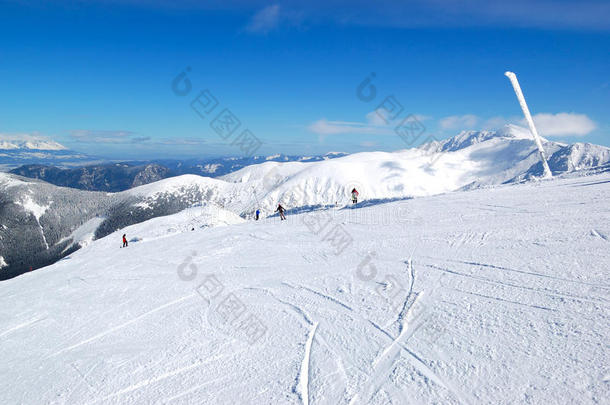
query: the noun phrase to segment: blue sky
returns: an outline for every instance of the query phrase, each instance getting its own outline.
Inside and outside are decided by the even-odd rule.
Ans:
[[[508,122],[519,123],[523,117],[505,70],[516,72],[541,134],[549,139],[610,145],[610,2],[520,1],[511,2],[442,0],[398,2],[334,1],[285,2],[240,1],[178,2],[147,0],[117,1],[58,1],[49,5],[39,1],[0,2],[0,136],[26,135],[52,138],[75,150],[116,158],[137,158],[228,155],[241,154],[233,140],[245,129],[262,142],[260,153],[316,154],[331,151],[396,150],[407,146],[392,128],[406,116],[416,117],[426,129],[416,144],[431,136],[440,140],[466,129],[494,129]],[[241,124],[226,140],[211,128],[210,122],[226,107]],[[218,102],[216,108],[202,118],[190,107],[191,102],[205,89]],[[395,121],[385,120],[373,111],[388,97],[402,108]],[[377,96],[369,102],[359,98],[357,88],[372,73]],[[172,80],[184,71],[192,89],[181,97],[172,91]]]

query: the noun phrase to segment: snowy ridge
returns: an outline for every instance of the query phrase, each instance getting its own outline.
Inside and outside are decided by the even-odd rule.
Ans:
[[[292,162],[286,163],[267,163],[250,166],[222,177],[226,182],[237,183],[252,190],[251,203],[242,205],[243,210],[251,209],[249,205],[259,206],[269,213],[279,201],[287,208],[336,205],[343,206],[349,203],[351,189],[355,187],[363,200],[379,200],[418,197],[454,191],[459,189],[493,185],[530,179],[539,175],[538,170],[539,159],[534,142],[526,129],[511,124],[498,131],[465,131],[445,141],[428,144],[416,148],[389,153],[385,152],[368,152],[355,154],[326,161],[309,163]],[[557,173],[586,169],[610,162],[610,149],[601,146],[577,144],[568,146],[546,141],[545,146],[549,155],[551,168]],[[583,149],[587,152],[580,154],[574,151]]]
[[[67,150],[67,148],[59,143],[49,140],[35,139],[35,138],[23,140],[24,139],[4,139],[0,138],[0,150],[33,150],[52,151],[56,151]]]

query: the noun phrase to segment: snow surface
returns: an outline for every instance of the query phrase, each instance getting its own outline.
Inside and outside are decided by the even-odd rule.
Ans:
[[[154,240],[174,235],[178,233],[197,231],[207,227],[213,227],[239,224],[245,222],[242,218],[231,212],[210,204],[205,204],[200,206],[190,208],[173,215],[160,217],[149,220],[142,223],[123,228],[120,233],[125,233],[129,237],[134,236],[137,242]]]
[[[46,212],[50,205],[42,205],[35,203],[30,196],[26,196],[21,203],[22,206],[33,215],[39,221],[42,216]]]
[[[497,187],[411,199],[355,209],[328,209],[287,216],[288,220],[242,221],[210,206],[137,224],[100,239],[49,267],[0,283],[0,404],[422,404],[606,403],[610,395],[609,375],[610,231],[610,173],[598,175]],[[225,226],[184,229],[199,213],[213,223],[235,223]],[[119,250],[122,232],[137,241]],[[228,302],[243,304],[244,312],[226,310]],[[345,230],[346,239],[336,237]]]
[[[99,226],[105,219],[102,217],[96,217],[87,221],[82,225],[75,230],[68,236],[60,240],[58,243],[61,243],[67,240],[72,240],[72,244],[68,245],[66,248],[66,250],[70,248],[75,244],[81,247],[85,247],[94,241],[95,237],[95,232]]]

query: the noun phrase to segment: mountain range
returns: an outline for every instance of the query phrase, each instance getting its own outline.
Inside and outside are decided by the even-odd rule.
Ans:
[[[237,157],[204,158],[198,159],[176,160],[165,159],[161,160],[108,163],[103,163],[78,167],[60,167],[51,165],[33,164],[23,165],[13,169],[9,172],[25,177],[43,180],[54,185],[94,191],[118,192],[166,178],[187,174],[195,174],[208,177],[218,177],[251,165],[269,161],[280,162],[287,162],[291,161],[308,162],[320,161],[345,156],[345,153],[335,152],[316,156],[294,156],[279,154],[271,156]]]
[[[68,148],[61,144],[52,140],[41,137],[31,135],[11,136],[4,135],[0,137],[0,170],[9,170],[22,165],[32,164],[47,165],[59,165],[66,167],[98,163],[103,161],[104,159],[68,149]]]
[[[465,131],[450,139],[396,152],[366,152],[315,161],[296,161],[280,162],[271,160],[251,165],[217,178],[187,175],[168,178],[115,193],[75,190],[7,173],[0,173],[0,278],[5,279],[50,264],[95,239],[101,238],[127,226],[203,204],[222,208],[246,219],[252,218],[254,211],[260,208],[263,217],[274,215],[277,204],[281,203],[290,213],[327,207],[351,207],[350,192],[354,187],[359,191],[361,201],[357,206],[516,182],[530,181],[543,174],[537,150],[526,129],[514,126],[508,126],[496,131]],[[575,171],[579,175],[610,169],[610,148],[588,144],[567,145],[544,140],[552,172],[556,175],[566,175]],[[198,218],[193,218],[193,229]]]

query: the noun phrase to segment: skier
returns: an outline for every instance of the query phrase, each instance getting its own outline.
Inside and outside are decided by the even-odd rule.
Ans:
[[[255,215],[255,220],[257,220],[258,222],[260,214],[260,210],[258,209],[257,208]]]
[[[353,189],[351,192],[352,200],[353,204],[355,204],[357,203],[358,195],[359,195],[358,191],[354,188]]]
[[[284,214],[285,210],[284,207],[281,206],[281,204],[278,204],[278,206],[275,212],[279,212],[279,213],[281,220],[285,220],[286,219]]]
[[[126,238],[126,234],[124,234],[122,238],[123,242],[123,246],[121,247],[126,247],[128,246],[128,242]]]

